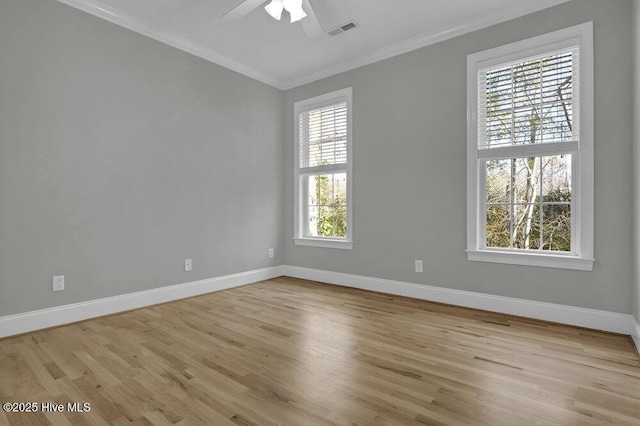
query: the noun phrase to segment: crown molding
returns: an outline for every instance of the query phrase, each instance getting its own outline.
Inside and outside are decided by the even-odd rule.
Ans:
[[[390,45],[384,46],[370,53],[339,64],[322,69],[298,79],[282,83],[284,90],[288,90],[344,72],[377,62],[466,34],[524,16],[551,7],[567,2],[572,0],[539,0],[520,4],[491,13],[473,20],[455,26],[443,27]]]
[[[264,73],[260,71],[187,39],[171,33],[155,29],[132,16],[104,4],[97,0],[56,0],[59,2],[83,11],[135,32],[176,48],[261,82],[282,90],[287,90],[392,57],[507,21],[554,6],[570,1],[571,0],[538,0],[517,5],[487,14],[474,20],[454,26],[443,27],[397,43],[382,47],[368,54],[337,64],[331,65],[299,78],[286,79]]]
[[[90,14],[122,27],[196,56],[276,88],[283,89],[281,82],[271,76],[196,43],[187,39],[168,32],[158,30],[151,27],[130,15],[106,5],[97,0],[56,0],[59,2]]]

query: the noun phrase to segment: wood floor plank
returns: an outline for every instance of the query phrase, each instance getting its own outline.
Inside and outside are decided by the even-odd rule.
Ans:
[[[0,402],[14,402],[91,403],[91,412],[0,413],[0,425],[464,425],[640,425],[640,360],[628,337],[528,319],[282,277],[239,288],[0,340]]]

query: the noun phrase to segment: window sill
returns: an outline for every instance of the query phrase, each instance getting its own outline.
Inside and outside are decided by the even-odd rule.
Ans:
[[[563,255],[536,253],[524,253],[487,250],[467,250],[467,256],[469,261],[476,261],[497,263],[530,266],[588,271],[593,271],[594,259],[585,258],[572,255]]]
[[[307,246],[328,248],[341,249],[351,250],[353,245],[352,241],[334,239],[318,238],[294,238],[295,245],[300,245]]]

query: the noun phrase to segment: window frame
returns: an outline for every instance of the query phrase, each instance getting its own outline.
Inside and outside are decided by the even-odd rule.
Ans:
[[[352,167],[353,163],[352,156],[353,133],[352,101],[353,97],[352,87],[342,89],[304,100],[295,102],[294,108],[294,241],[296,245],[343,249],[353,249],[353,196]],[[343,164],[313,167],[301,171],[300,162],[300,114],[342,102],[346,102],[347,107],[347,162]],[[313,237],[307,236],[308,227],[308,210],[305,205],[308,187],[302,183],[308,175],[335,174],[337,173],[346,173],[347,208],[347,234],[346,238],[324,237]]]
[[[582,24],[539,36],[468,55],[467,61],[467,256],[469,261],[476,261],[589,271],[593,270],[594,188],[594,77],[593,52],[593,22]],[[479,71],[490,66],[508,64],[536,56],[553,53],[576,46],[579,48],[579,84],[578,89],[579,141],[563,152],[572,155],[572,229],[572,252],[564,252],[486,247],[486,204],[485,200],[486,170],[484,163],[488,158],[482,156],[479,146],[479,76]],[[545,147],[541,144],[526,152],[527,157],[537,149],[536,157],[551,155],[551,146],[568,142],[559,142]],[[518,158],[515,148],[506,158]],[[490,148],[498,151],[504,148]]]

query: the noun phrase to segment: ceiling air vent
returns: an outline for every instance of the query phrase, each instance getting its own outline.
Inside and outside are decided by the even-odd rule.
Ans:
[[[332,36],[336,36],[337,35],[353,29],[357,28],[359,25],[353,21],[348,22],[328,31],[328,34]]]

